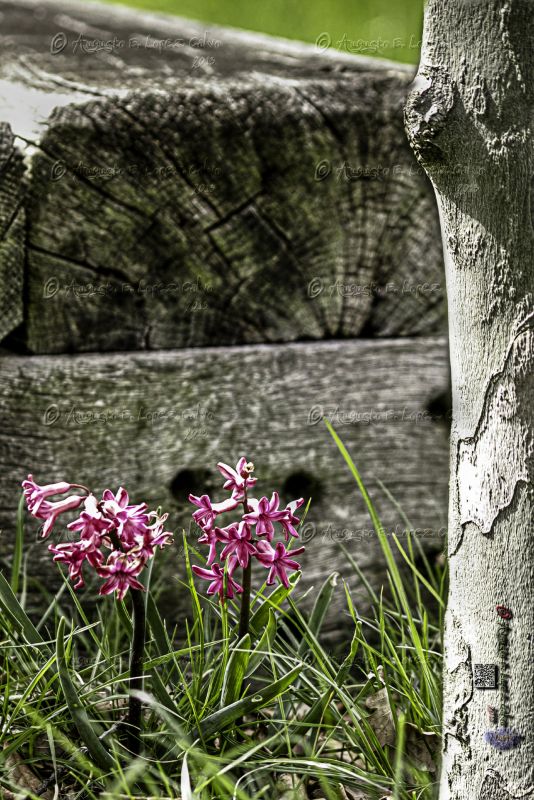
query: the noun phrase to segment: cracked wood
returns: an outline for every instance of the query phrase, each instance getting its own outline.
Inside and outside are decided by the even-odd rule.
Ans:
[[[444,330],[445,298],[439,227],[430,185],[406,144],[401,111],[412,73],[409,68],[265,37],[203,26],[182,20],[91,3],[0,0],[2,47],[0,58],[1,119],[9,125],[27,169],[24,182],[26,281],[26,302],[14,297],[10,330],[24,317],[12,344],[35,353],[165,348],[371,336],[423,335]],[[174,46],[148,47],[147,36],[153,41],[173,40]],[[100,49],[94,40],[119,42]],[[0,135],[9,138],[8,127]]]

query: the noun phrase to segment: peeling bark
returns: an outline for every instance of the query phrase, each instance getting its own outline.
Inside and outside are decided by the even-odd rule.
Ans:
[[[414,152],[432,180],[438,201],[444,244],[448,299],[453,402],[449,520],[450,591],[445,636],[444,709],[444,753],[440,800],[505,800],[534,796],[534,659],[530,633],[534,616],[534,557],[532,549],[534,437],[533,433],[534,289],[532,198],[533,155],[532,136],[534,69],[534,5],[526,0],[452,1],[446,4],[429,0],[420,68],[406,107],[407,130]],[[468,663],[480,676],[482,687],[475,686],[472,674],[467,675],[470,691],[466,691],[466,668]],[[504,603],[506,618],[495,608]],[[464,192],[466,183],[476,190]]]

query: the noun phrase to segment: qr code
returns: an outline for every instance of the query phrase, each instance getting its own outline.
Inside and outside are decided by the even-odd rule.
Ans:
[[[497,687],[498,666],[494,664],[474,664],[474,686],[478,689],[496,689]]]

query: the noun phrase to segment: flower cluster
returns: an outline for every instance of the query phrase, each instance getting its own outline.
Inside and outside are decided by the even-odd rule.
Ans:
[[[49,536],[59,515],[84,506],[79,517],[66,525],[67,529],[77,535],[77,539],[58,544],[50,544],[49,549],[54,555],[54,561],[67,564],[70,579],[75,582],[75,589],[85,586],[82,571],[85,561],[105,581],[98,590],[101,595],[116,593],[121,600],[129,588],[143,590],[143,586],[138,578],[149,559],[153,557],[157,549],[172,543],[172,533],[164,531],[164,523],[169,515],[147,510],[147,504],[130,505],[128,493],[121,486],[115,495],[110,489],[105,489],[99,502],[86,487],[65,482],[39,486],[30,474],[22,484],[28,509],[33,516],[44,521],[42,532],[43,538]],[[82,490],[83,494],[72,494],[60,500],[50,500],[53,496],[64,495],[73,490]]]
[[[195,574],[211,583],[207,591],[208,595],[218,594],[221,600],[234,597],[234,593],[241,593],[243,589],[234,578],[234,573],[238,565],[246,569],[253,558],[269,571],[266,584],[272,585],[277,578],[285,587],[289,587],[287,570],[299,570],[299,564],[292,558],[304,551],[304,546],[289,551],[281,540],[272,545],[276,532],[275,523],[279,524],[286,543],[299,536],[296,527],[300,521],[295,512],[305,502],[302,498],[292,502],[281,510],[278,493],[274,492],[270,499],[263,497],[259,500],[248,496],[248,492],[256,483],[257,479],[252,476],[255,467],[242,456],[234,468],[219,462],[217,467],[225,479],[224,489],[231,491],[230,497],[219,503],[213,503],[208,495],[197,496],[190,494],[188,499],[198,508],[191,516],[203,532],[198,542],[209,547],[207,562],[209,569],[193,566]],[[217,515],[235,510],[240,507],[241,519],[221,528],[216,525]]]

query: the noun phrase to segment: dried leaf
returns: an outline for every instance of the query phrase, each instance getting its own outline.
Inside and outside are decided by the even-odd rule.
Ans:
[[[345,787],[340,784],[339,786],[340,796],[340,800],[369,800],[369,795],[356,790]]]
[[[353,789],[346,787],[341,784],[337,784],[334,789],[336,800],[369,800],[369,795]],[[322,794],[313,794],[314,800],[326,800]]]
[[[311,707],[307,704],[303,702],[297,704],[296,708],[294,710],[294,718],[299,721],[303,720],[309,712]]]
[[[302,782],[292,775],[287,773],[283,773],[278,776],[276,784],[276,788],[280,793],[278,796],[278,800],[308,800],[307,792]]]
[[[435,762],[439,750],[440,742],[439,736],[431,732],[420,732],[417,727],[411,723],[407,723],[405,731],[405,749],[406,755],[410,762],[419,770],[433,773],[437,771],[437,766]]]
[[[349,791],[345,789],[344,785],[339,784],[337,788],[338,793],[340,800],[354,800],[355,796],[351,791],[349,795]],[[362,800],[363,796],[359,795],[355,800]]]
[[[381,746],[392,745],[395,743],[396,733],[393,714],[390,707],[387,689],[383,688],[366,699],[365,704],[367,708],[374,712],[367,719],[368,723],[374,732]]]
[[[9,754],[5,761],[5,769],[9,780],[19,788],[34,793],[40,788],[42,782],[29,767],[25,764],[20,756],[16,753]],[[53,794],[50,790],[40,796],[46,800],[52,800]],[[6,792],[5,796],[7,800],[11,797],[16,797],[13,794]]]

